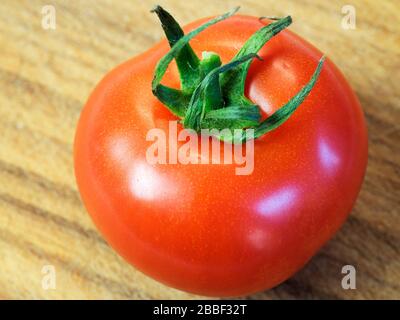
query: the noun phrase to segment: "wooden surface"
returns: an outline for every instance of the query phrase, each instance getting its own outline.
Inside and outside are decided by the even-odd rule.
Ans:
[[[73,175],[72,146],[75,128],[81,108],[94,86],[109,69],[150,47],[161,38],[162,32],[155,16],[148,11],[155,3],[136,0],[96,0],[50,1],[55,5],[57,16],[57,30],[44,30],[41,26],[41,9],[48,1],[2,0],[0,4],[0,290],[0,298],[116,298],[131,299],[154,298],[198,298],[192,295],[168,288],[144,276],[122,260],[101,238],[81,203]],[[310,263],[294,277],[275,289],[248,297],[256,299],[273,298],[400,298],[400,265],[399,178],[400,62],[400,1],[350,1],[356,7],[356,30],[342,30],[341,25],[341,7],[349,1],[283,1],[264,0],[218,1],[213,0],[191,1],[158,1],[174,13],[181,23],[224,12],[240,3],[242,13],[259,16],[291,14],[295,21],[291,29],[318,46],[341,68],[358,95],[367,117],[369,133],[369,164],[363,189],[350,218],[334,239],[328,243]],[[357,272],[357,290],[341,289],[341,267],[346,264],[355,265]],[[41,267],[54,264],[56,277],[56,290],[43,290]]]

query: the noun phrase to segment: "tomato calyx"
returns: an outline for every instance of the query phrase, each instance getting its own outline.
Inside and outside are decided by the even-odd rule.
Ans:
[[[234,9],[222,15],[208,21],[196,29],[185,35],[178,23],[171,15],[160,6],[156,6],[152,11],[156,13],[160,20],[171,49],[167,54],[160,59],[156,67],[152,85],[152,92],[173,114],[179,117],[184,127],[188,129],[194,129],[197,133],[207,128],[212,135],[221,140],[237,143],[242,143],[251,138],[257,138],[278,127],[286,121],[301,104],[311,91],[319,76],[325,59],[324,55],[320,60],[316,69],[308,82],[299,92],[267,119],[261,121],[260,108],[245,96],[245,83],[250,64],[254,58],[262,60],[257,54],[268,41],[292,23],[291,17],[275,18],[273,22],[261,28],[250,37],[230,62],[222,65],[220,57],[216,53],[210,52],[203,52],[201,61],[197,56],[188,42],[205,29],[235,14],[239,8]],[[169,65],[174,58],[176,62],[181,80],[181,89],[170,88],[160,83]],[[247,133],[252,128],[251,135]]]

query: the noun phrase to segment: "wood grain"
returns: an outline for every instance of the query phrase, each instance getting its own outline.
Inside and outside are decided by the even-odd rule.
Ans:
[[[0,223],[0,297],[7,299],[34,298],[77,299],[126,299],[175,298],[190,299],[199,297],[168,288],[144,276],[122,260],[99,235],[81,203],[73,176],[72,146],[75,128],[81,108],[93,87],[110,68],[150,47],[163,36],[155,17],[148,12],[154,3],[137,0],[96,0],[52,1],[57,13],[57,30],[44,30],[41,26],[41,8],[47,1],[1,0],[0,5]],[[400,298],[400,224],[399,220],[400,178],[399,169],[400,113],[400,6],[398,1],[351,1],[357,12],[357,26],[355,30],[343,30],[340,26],[342,1],[279,1],[265,0],[217,1],[213,0],[187,1],[158,1],[174,13],[182,23],[223,12],[241,3],[243,13],[259,16],[291,14],[295,21],[291,29],[318,46],[341,68],[358,95],[367,117],[369,133],[369,163],[364,185],[350,219],[339,232],[301,272],[275,289],[248,297],[252,299],[286,298],[335,299]],[[350,263],[357,268],[357,290],[341,289],[341,267]],[[54,265],[57,273],[56,290],[43,290],[41,269],[46,264]]]

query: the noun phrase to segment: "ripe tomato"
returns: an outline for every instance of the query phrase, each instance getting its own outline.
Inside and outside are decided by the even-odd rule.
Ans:
[[[187,291],[210,296],[233,296],[246,294],[273,287],[285,280],[301,268],[338,229],[351,211],[362,183],[367,161],[367,137],[364,119],[359,102],[344,77],[329,59],[325,62],[319,78],[310,94],[291,118],[280,127],[255,141],[254,150],[254,172],[249,175],[235,175],[234,164],[217,165],[213,164],[149,164],[146,160],[146,151],[151,143],[145,139],[150,129],[159,128],[168,133],[169,121],[177,119],[152,94],[151,84],[156,63],[169,51],[168,43],[164,40],[146,52],[122,64],[105,76],[93,92],[82,112],[77,130],[74,150],[76,178],[83,201],[95,223],[112,247],[134,266],[148,275],[168,285]],[[245,93],[247,97],[261,108],[263,116],[268,117],[300,90],[314,71],[321,54],[317,49],[290,31],[284,30],[267,43],[258,53],[264,61],[253,60],[246,81]],[[252,34],[270,22],[247,16],[234,16],[208,28],[193,39],[191,44],[195,52],[212,51],[219,54],[223,63],[228,62]],[[171,86],[179,87],[179,76],[176,65],[171,65],[162,81]],[[185,32],[195,29],[208,19],[202,19],[184,27]]]

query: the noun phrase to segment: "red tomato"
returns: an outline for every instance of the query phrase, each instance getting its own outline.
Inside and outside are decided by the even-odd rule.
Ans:
[[[93,92],[82,112],[77,130],[74,150],[76,178],[83,201],[95,223],[112,247],[139,270],[170,286],[191,292],[211,296],[238,296],[270,288],[282,282],[299,270],[338,229],[351,211],[361,186],[367,163],[367,135],[363,114],[358,100],[341,73],[329,59],[325,63],[316,85],[303,103],[287,122],[275,130],[255,141],[254,172],[249,175],[235,176],[236,165],[217,165],[149,164],[146,160],[146,151],[152,142],[146,141],[146,135],[151,128],[159,128],[168,132],[169,121],[177,119],[152,95],[151,84],[157,61],[169,51],[168,43],[163,41],[146,52],[122,64],[105,76]],[[297,93],[310,78],[322,54],[306,41],[289,31],[284,30],[267,43],[259,53],[264,61],[253,61],[246,82],[246,96],[261,107],[264,116],[270,115]],[[238,15],[213,25],[198,35],[190,44],[199,57],[204,50],[219,53],[223,63],[228,62],[251,35],[268,22],[261,22],[258,18]],[[179,87],[179,74],[173,64],[162,81],[174,87]],[[207,20],[203,19],[189,25],[184,29],[187,33]]]

